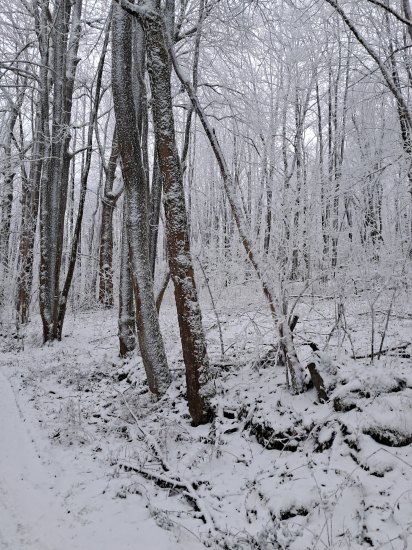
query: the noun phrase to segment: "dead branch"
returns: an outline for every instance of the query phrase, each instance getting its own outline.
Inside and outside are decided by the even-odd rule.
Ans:
[[[408,343],[404,343],[396,346],[390,347],[384,349],[379,352],[379,355],[383,355],[389,353],[393,351],[405,350],[411,343],[409,341]],[[362,359],[371,358],[373,354],[367,354],[365,355],[352,355],[351,358],[354,359]],[[404,353],[406,354],[402,354],[402,357],[409,358],[411,354]]]

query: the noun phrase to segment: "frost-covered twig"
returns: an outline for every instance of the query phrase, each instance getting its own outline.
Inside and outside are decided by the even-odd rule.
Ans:
[[[378,355],[378,360],[379,360],[382,354],[383,345],[386,335],[393,306],[396,295],[398,289],[398,285],[396,285],[393,291],[386,317],[385,324],[381,339]]]
[[[206,285],[211,301],[212,306],[216,319],[219,335],[221,353],[222,359],[225,353],[221,325],[219,316],[216,307],[212,292],[209,283],[209,279],[201,262],[198,256],[195,257],[198,263],[203,274]]]
[[[395,346],[389,347],[379,351],[379,358],[382,354],[383,355],[392,351],[403,350],[404,350],[412,343],[408,342]],[[355,359],[362,359],[371,358],[373,354],[369,353],[371,354],[358,355],[354,355],[350,358]]]

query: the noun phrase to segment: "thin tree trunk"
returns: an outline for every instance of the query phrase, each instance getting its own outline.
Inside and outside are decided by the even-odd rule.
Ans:
[[[74,5],[68,0],[61,0],[56,7],[54,22],[51,32],[53,44],[52,70],[48,71],[53,84],[52,129],[50,143],[50,156],[45,164],[41,185],[41,236],[40,245],[41,251],[40,274],[40,311],[42,316],[44,341],[61,338],[61,314],[60,277],[62,258],[65,212],[66,208],[70,163],[71,157],[68,150],[71,135],[67,130],[70,124],[76,68],[79,60],[77,53],[80,39],[82,0],[77,0]],[[47,33],[49,15],[47,4],[42,4],[42,26]],[[71,9],[73,5],[73,13],[70,24]]]
[[[16,101],[12,106],[6,132],[6,137],[4,145],[4,163],[3,176],[4,176],[1,200],[0,223],[0,275],[3,271],[3,275],[0,281],[0,307],[4,301],[4,295],[5,283],[8,279],[9,275],[8,271],[9,265],[9,251],[11,220],[13,197],[13,183],[15,175],[15,166],[13,165],[12,152],[12,138],[14,129],[24,98],[24,87]]]
[[[162,194],[163,180],[159,165],[156,146],[154,152],[153,169],[152,184],[150,196],[149,234],[150,240],[150,259],[152,275],[154,279],[155,272],[159,226]]]
[[[86,157],[81,176],[80,187],[80,196],[78,210],[68,264],[67,272],[63,288],[59,297],[59,306],[57,319],[54,325],[54,337],[61,340],[63,325],[67,307],[67,301],[73,278],[76,262],[79,256],[78,252],[81,246],[81,231],[88,179],[91,163],[93,139],[94,122],[97,117],[98,110],[100,102],[100,94],[102,81],[104,62],[106,54],[109,37],[110,23],[109,19],[101,55],[97,70],[95,94],[94,100],[91,109],[89,118]]]
[[[116,128],[113,133],[111,153],[105,176],[104,194],[102,198],[102,209],[100,233],[99,262],[99,302],[105,307],[110,309],[113,305],[113,213],[120,195],[113,193],[113,186],[118,158],[118,151],[116,133]]]
[[[127,237],[127,205],[124,199],[123,206],[122,235],[120,254],[120,270],[119,293],[119,315],[118,319],[119,337],[119,353],[122,358],[130,352],[134,350],[136,346],[136,331],[134,301],[132,279],[129,258],[129,245]]]
[[[17,286],[16,306],[19,323],[27,323],[29,319],[29,313],[33,275],[33,254],[38,214],[39,202],[40,182],[43,162],[44,148],[44,139],[43,137],[45,120],[42,105],[42,99],[40,95],[37,110],[35,128],[35,132],[29,176],[27,184],[23,190],[24,195],[22,209],[22,221],[19,248],[19,268]]]

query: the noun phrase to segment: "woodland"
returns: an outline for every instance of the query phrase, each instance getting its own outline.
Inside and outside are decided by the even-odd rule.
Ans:
[[[412,8],[409,0],[112,0],[0,0],[0,412],[0,549],[15,550],[240,549],[412,549]]]

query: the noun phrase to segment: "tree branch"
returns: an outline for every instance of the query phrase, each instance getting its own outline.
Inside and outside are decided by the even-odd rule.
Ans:
[[[412,22],[411,20],[404,17],[399,13],[388,5],[386,5],[382,2],[379,0],[366,0],[370,3],[380,7],[385,10],[392,15],[401,22],[407,25],[412,27]]]

